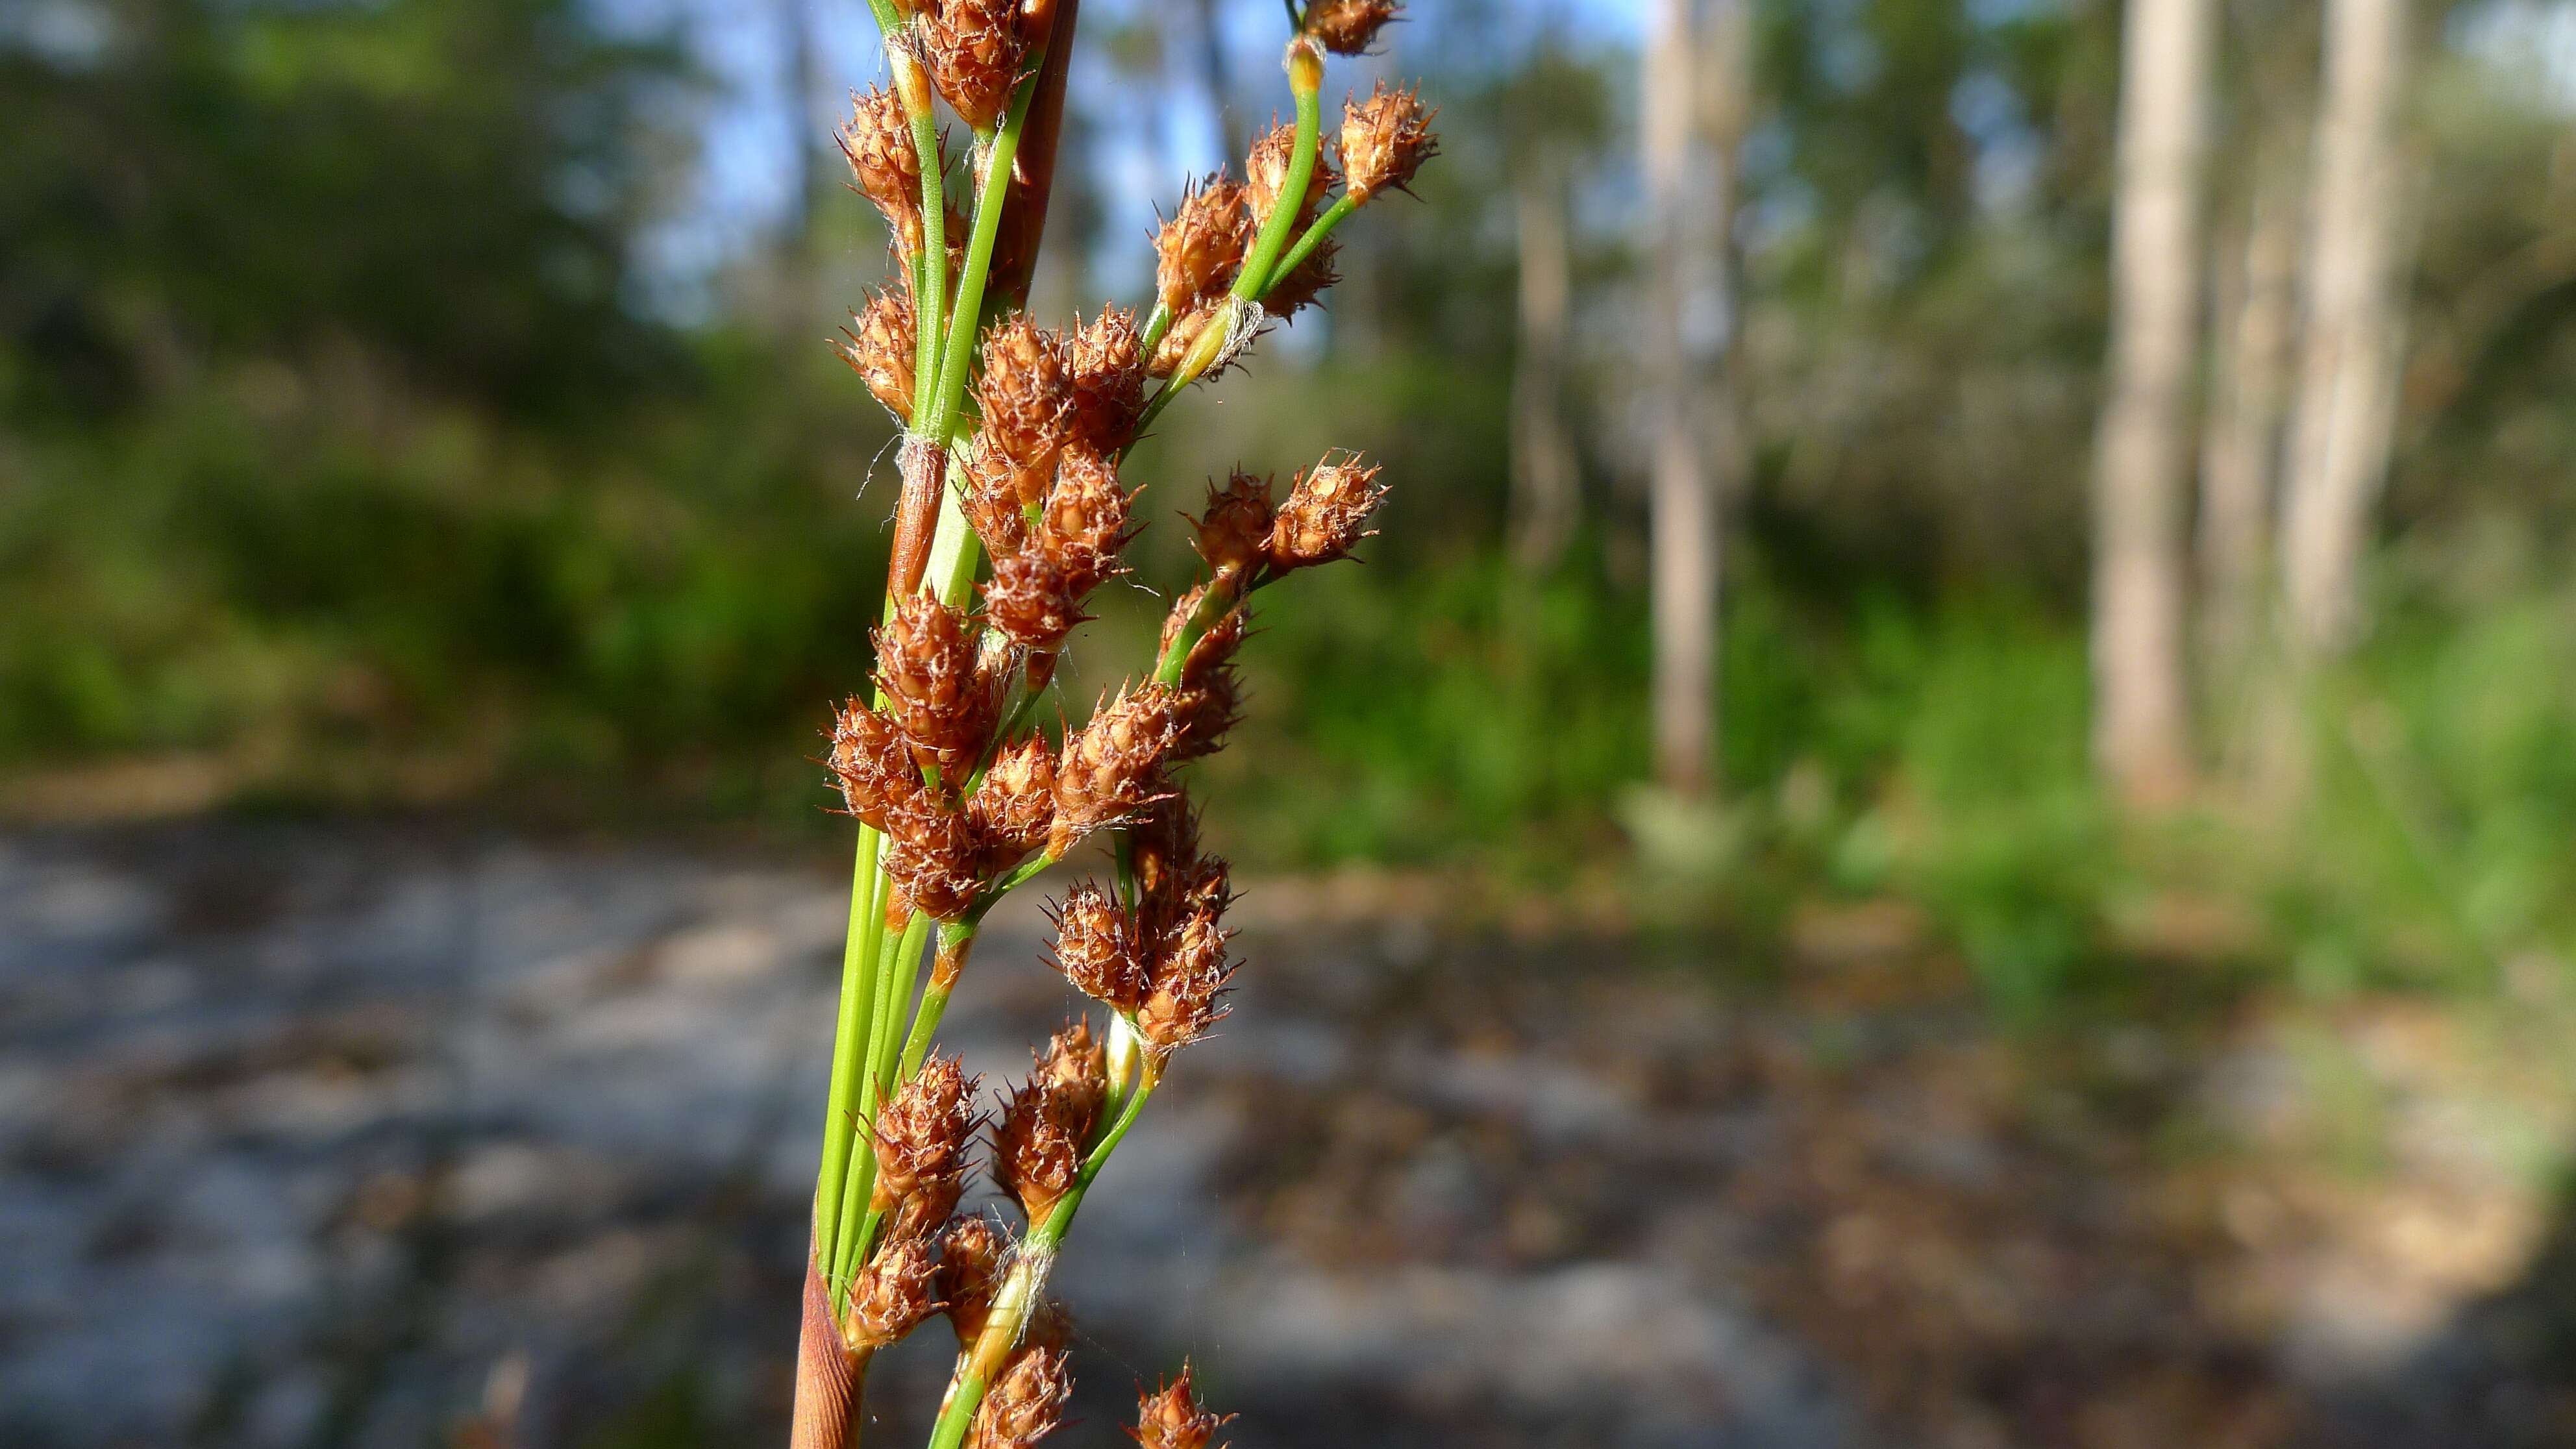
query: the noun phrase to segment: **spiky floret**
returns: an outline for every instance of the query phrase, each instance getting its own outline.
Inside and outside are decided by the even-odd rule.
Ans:
[[[1023,1348],[997,1376],[975,1416],[967,1443],[968,1449],[1029,1449],[1060,1426],[1072,1392],[1067,1353],[1060,1347],[1033,1345]]]
[[[1283,123],[1275,124],[1253,143],[1247,162],[1246,199],[1250,215],[1256,227],[1266,220],[1281,200],[1289,180],[1295,153],[1295,126]],[[1300,225],[1311,221],[1325,203],[1335,179],[1329,157],[1317,155],[1305,194],[1296,199]]]
[[[1140,1392],[1137,1425],[1125,1432],[1143,1449],[1208,1449],[1215,1433],[1235,1416],[1219,1416],[1205,1409],[1194,1394],[1191,1366],[1185,1361],[1176,1380],[1152,1392]]]
[[[1029,1078],[1011,1092],[993,1131],[992,1171],[997,1185],[1019,1203],[1030,1224],[1040,1223],[1076,1182],[1083,1148],[1093,1130],[1106,1089],[1105,1054],[1086,1026],[1078,1024],[1052,1039]]]
[[[922,790],[922,781],[903,736],[888,717],[854,696],[846,702],[835,719],[827,762],[841,790],[848,813],[879,832],[887,831],[891,816],[906,809]]]
[[[1134,1019],[1149,1058],[1158,1061],[1205,1034],[1229,1010],[1222,1001],[1234,968],[1227,954],[1231,934],[1221,927],[1217,908],[1203,906],[1192,909],[1174,931],[1154,967],[1150,993]]]
[[[837,133],[838,144],[851,169],[855,187],[881,210],[898,229],[906,219],[910,225],[908,250],[918,248],[920,225],[920,157],[902,101],[894,92],[881,86],[852,95],[852,118]]]
[[[1246,188],[1221,170],[1186,188],[1173,216],[1160,227],[1156,237],[1158,302],[1178,320],[1218,299],[1232,281],[1253,238],[1254,220]]]
[[[845,1326],[847,1341],[854,1350],[871,1351],[892,1345],[938,1309],[935,1294],[936,1267],[928,1243],[916,1237],[889,1241],[856,1276],[851,1284]]]
[[[892,288],[875,291],[863,309],[855,315],[835,349],[867,385],[872,395],[901,422],[909,422],[915,374],[915,321],[909,294]]]
[[[1317,0],[1304,11],[1304,29],[1333,53],[1348,56],[1365,55],[1383,27],[1395,17],[1400,7],[1395,0]]]
[[[1124,1014],[1131,1014],[1145,1001],[1148,964],[1132,920],[1099,884],[1086,881],[1072,889],[1052,913],[1056,930],[1053,952],[1058,969],[1076,989]]]
[[[985,846],[984,864],[988,873],[1003,870],[1044,846],[1054,817],[1053,790],[1056,756],[1043,737],[1033,734],[1000,750],[968,803],[968,814]]]
[[[890,919],[918,910],[936,921],[960,921],[971,909],[983,885],[980,841],[968,818],[925,793],[889,817],[881,865],[891,885]]]
[[[1216,575],[1241,574],[1264,562],[1273,519],[1272,480],[1236,468],[1222,486],[1210,481],[1207,502],[1200,515],[1191,521],[1195,549]]]
[[[937,1285],[944,1309],[962,1345],[972,1343],[981,1332],[1011,1249],[1010,1241],[995,1225],[982,1216],[953,1219],[943,1232]]]
[[[924,8],[917,26],[923,60],[938,91],[968,126],[981,133],[998,122],[1020,77],[1030,42],[1018,19],[1016,0],[940,0]]]
[[[1338,144],[1352,202],[1363,204],[1384,190],[1406,190],[1422,165],[1438,154],[1438,139],[1429,126],[1437,111],[1424,109],[1417,88],[1390,88],[1380,81],[1366,100],[1347,100]]]
[[[1123,821],[1160,795],[1160,773],[1177,734],[1176,700],[1170,687],[1154,684],[1123,689],[1117,697],[1100,705],[1085,728],[1067,738],[1059,757],[1055,782],[1056,818],[1051,833],[1048,853],[1059,858],[1089,831]]]
[[[997,720],[996,680],[979,667],[979,649],[974,622],[963,612],[925,593],[900,598],[890,619],[876,631],[877,673],[889,716],[925,768],[936,769],[951,785],[961,782],[980,758]]]
[[[1377,483],[1383,467],[1364,464],[1355,454],[1332,455],[1298,476],[1287,499],[1279,508],[1267,549],[1271,568],[1283,572],[1343,558],[1367,534],[1366,521],[1388,491]]]
[[[963,1170],[965,1152],[977,1124],[974,1096],[979,1079],[967,1078],[956,1058],[932,1053],[915,1077],[898,1088],[880,1111],[870,1129],[876,1146],[878,1174],[871,1206],[881,1212],[890,1211],[926,1187],[954,1180]]]
[[[1073,434],[1095,452],[1112,458],[1131,443],[1145,403],[1146,360],[1141,351],[1141,333],[1133,310],[1111,307],[1067,336],[1063,360],[1073,391]]]
[[[1057,333],[1036,326],[1016,313],[986,329],[983,354],[986,368],[975,386],[982,422],[977,434],[975,458],[978,485],[1015,500],[1023,508],[1041,501],[1059,452],[1072,430],[1074,395],[1064,367],[1064,341]]]
[[[1232,662],[1248,629],[1245,609],[1237,604],[1204,629],[1185,654],[1175,689],[1177,736],[1170,756],[1175,763],[1202,758],[1219,750],[1225,735],[1240,719],[1241,686]],[[1210,585],[1203,584],[1178,600],[1166,622],[1161,650],[1168,652],[1189,620],[1194,618]]]

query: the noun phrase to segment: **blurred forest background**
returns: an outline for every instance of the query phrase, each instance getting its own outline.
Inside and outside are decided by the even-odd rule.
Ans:
[[[1367,566],[1316,581],[1253,647],[1253,722],[1212,783],[1225,845],[1265,871],[1375,862],[1439,872],[1465,903],[1559,894],[1768,940],[1815,900],[1899,900],[2015,1014],[2172,978],[2136,963],[2197,963],[2206,981],[2493,991],[2576,946],[2576,488],[2576,9],[2560,0],[2138,0],[1658,0],[1645,9],[1446,0],[1410,10],[1396,66],[1440,101],[1446,152],[1393,222],[1357,228],[1336,297],[1137,455],[1151,516],[1167,520],[1231,459],[1281,466],[1343,444],[1383,458],[1399,490]],[[812,763],[828,700],[862,680],[892,491],[889,425],[826,344],[882,267],[883,240],[828,147],[841,95],[877,70],[857,7],[557,0],[30,0],[0,22],[0,771],[23,820],[229,807],[494,810],[534,822],[739,823],[838,839]],[[1049,317],[1146,292],[1150,218],[1268,114],[1277,16],[1208,0],[1090,6],[1073,144],[1036,303]],[[1117,674],[1156,612],[1140,587],[1093,630],[1076,689]],[[1161,526],[1143,586],[1186,577],[1182,529]]]

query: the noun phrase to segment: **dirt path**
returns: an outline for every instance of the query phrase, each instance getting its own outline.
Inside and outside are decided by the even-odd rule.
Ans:
[[[1728,998],[1696,971],[1638,967],[1632,942],[1448,937],[1401,913],[1333,911],[1331,894],[1283,884],[1252,893],[1245,984],[1224,1035],[1192,1051],[1089,1205],[1058,1283],[1077,1313],[1084,1398],[1066,1443],[1108,1442],[1133,1386],[1192,1356],[1244,1445],[2167,1445],[2576,1443],[2576,1409],[2541,1287],[2561,1256],[2547,1183],[2569,1130],[2561,1008],[2533,1000],[2498,1025],[2393,1002],[2080,1031],[2046,1043],[2002,1043],[1938,972],[1860,946],[1799,967],[1794,991]],[[0,1441],[13,1445],[640,1445],[759,1442],[779,1424],[843,899],[828,875],[672,850],[550,847],[389,826],[202,827],[0,840]],[[1036,958],[1033,898],[997,919],[945,1034],[995,1082],[1073,1005]],[[879,1402],[919,1412],[946,1367],[931,1333],[879,1368]]]

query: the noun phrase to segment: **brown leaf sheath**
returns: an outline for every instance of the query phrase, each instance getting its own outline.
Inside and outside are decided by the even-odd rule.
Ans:
[[[889,580],[893,596],[900,597],[916,592],[921,585],[938,516],[945,471],[945,448],[934,440],[908,435],[898,457],[902,489],[896,509],[894,538],[889,565]]]
[[[1002,298],[1008,308],[1024,306],[1040,248],[1054,179],[1079,0],[1053,0],[1054,19],[1015,157],[1012,188],[1005,201],[990,265],[988,295]]]
[[[805,1286],[791,1430],[790,1449],[847,1449],[854,1441],[854,1420],[863,1376],[859,1356],[844,1345],[832,1319],[828,1290],[820,1273],[810,1260]]]

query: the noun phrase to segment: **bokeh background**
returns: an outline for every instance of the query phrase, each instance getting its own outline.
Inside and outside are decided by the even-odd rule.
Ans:
[[[1738,0],[1703,6],[1420,0],[1384,56],[1338,66],[1328,88],[1415,76],[1440,106],[1444,153],[1416,187],[1347,227],[1341,286],[1136,454],[1153,531],[1069,665],[1071,701],[1127,671],[1191,562],[1175,519],[1208,474],[1364,449],[1397,487],[1366,560],[1283,586],[1247,653],[1252,719],[1202,772],[1213,834],[1250,883],[1241,1008],[1122,1153],[1069,1255],[1086,1442],[1110,1442],[1127,1394],[1191,1356],[1243,1445],[2576,1445],[2576,1053],[2576,4],[2553,0],[2230,0],[2211,9],[2181,243],[2114,256],[2122,131],[2158,135],[2121,63],[2182,11],[2085,0]],[[825,344],[883,269],[884,237],[828,145],[844,93],[879,71],[864,9],[821,0],[15,0],[0,20],[0,1440],[37,1445],[680,1445],[778,1438],[849,842],[812,761],[829,702],[865,679],[894,486],[888,422]],[[1280,108],[1278,10],[1249,0],[1091,0],[1036,310],[1051,319],[1147,293],[1154,212]],[[996,1080],[1068,1009],[1032,905],[1002,922],[950,1020]],[[2360,480],[2327,628],[2271,586],[2320,476]],[[1707,689],[1658,687],[1657,574],[1722,559]],[[880,1438],[918,1432],[943,1367],[932,1350],[884,1366]],[[1718,499],[1717,525],[1675,544],[1657,476]],[[2098,746],[2106,689],[2181,704]],[[2142,418],[2165,463],[2122,472],[2107,418]],[[2098,588],[2110,556],[2148,559],[2163,594]],[[2162,325],[2167,373],[2105,364]],[[1698,99],[1642,127],[1678,66]]]

